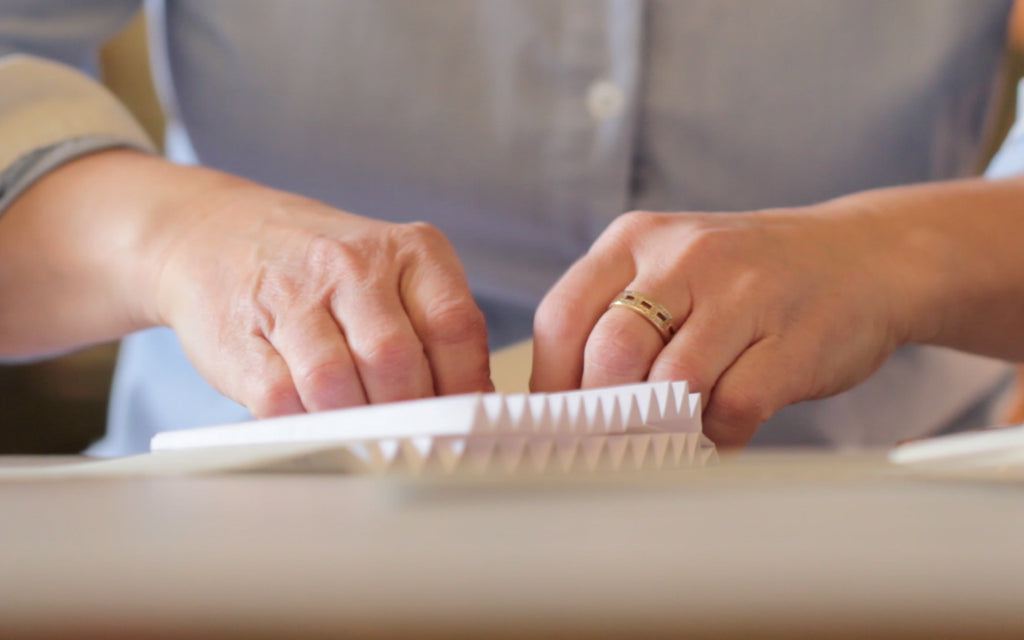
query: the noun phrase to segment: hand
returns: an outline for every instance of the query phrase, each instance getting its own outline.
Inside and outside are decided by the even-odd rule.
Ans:
[[[722,446],[744,445],[762,421],[788,403],[835,393],[854,385],[874,371],[903,339],[898,297],[885,295],[885,280],[894,276],[873,217],[858,215],[829,204],[815,208],[715,215],[632,212],[617,219],[544,298],[535,317],[533,390],[543,391],[621,384],[646,380],[686,380],[704,398],[704,430],[709,437]],[[668,309],[678,330],[667,344],[652,324],[632,310],[607,305],[625,289],[639,291]]]
[[[160,217],[158,267],[153,286],[152,312],[158,322],[174,327],[190,360],[215,387],[260,417],[454,393],[490,390],[484,316],[475,305],[454,252],[440,232],[425,224],[391,224],[339,211],[318,202],[227,176],[188,198]]]

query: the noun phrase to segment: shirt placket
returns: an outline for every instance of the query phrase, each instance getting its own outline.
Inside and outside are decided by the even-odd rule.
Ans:
[[[602,3],[580,2],[567,6],[561,59],[563,66],[555,134],[549,144],[549,167],[552,213],[565,224],[576,252],[582,253],[609,223],[628,206],[634,153],[638,95],[643,61],[644,4],[643,0],[608,0]]]

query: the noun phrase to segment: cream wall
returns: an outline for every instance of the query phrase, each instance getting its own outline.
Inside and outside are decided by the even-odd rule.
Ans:
[[[163,117],[151,80],[146,42],[146,31],[144,17],[141,11],[126,27],[122,32],[113,38],[101,49],[100,56],[101,70],[103,81],[131,110],[155,142],[162,144]]]

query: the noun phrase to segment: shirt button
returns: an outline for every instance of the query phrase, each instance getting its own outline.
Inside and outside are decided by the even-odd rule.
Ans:
[[[616,115],[623,109],[624,97],[622,90],[610,80],[602,79],[591,84],[587,92],[586,103],[588,111],[594,120],[601,121]]]

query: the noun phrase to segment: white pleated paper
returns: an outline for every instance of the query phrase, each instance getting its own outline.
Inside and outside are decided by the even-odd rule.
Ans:
[[[320,442],[331,455],[344,455],[361,470],[372,473],[395,471],[418,473],[427,470],[445,472],[476,471],[533,472],[672,468],[705,464],[715,457],[714,445],[701,433],[699,394],[689,393],[686,382],[663,382],[545,394],[475,394],[401,402],[162,433],[152,439],[152,451],[279,443]]]

